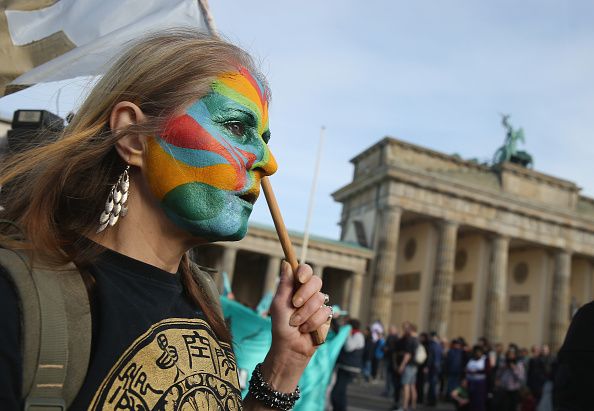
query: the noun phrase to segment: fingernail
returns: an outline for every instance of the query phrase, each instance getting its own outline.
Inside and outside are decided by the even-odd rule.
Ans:
[[[301,320],[302,320],[301,316],[298,314],[294,314],[291,318],[289,322],[290,325],[293,326],[297,326],[301,324]]]
[[[303,303],[303,299],[302,298],[298,298],[293,301],[293,305],[296,307],[301,307]]]
[[[289,273],[290,267],[289,263],[285,260],[283,260],[282,263],[281,269],[281,273],[283,277],[287,277]]]

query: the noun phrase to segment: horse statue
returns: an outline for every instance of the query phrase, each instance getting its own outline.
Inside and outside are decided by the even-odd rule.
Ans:
[[[532,167],[533,163],[533,158],[529,153],[517,149],[518,143],[519,142],[525,143],[524,129],[520,128],[515,131],[509,122],[510,114],[506,115],[502,114],[502,124],[506,131],[506,138],[503,146],[496,151],[493,158],[493,164],[496,165],[506,162],[511,162],[522,165],[524,167]]]

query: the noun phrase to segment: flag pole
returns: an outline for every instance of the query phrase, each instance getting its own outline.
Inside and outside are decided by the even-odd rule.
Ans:
[[[208,0],[196,0],[203,15],[205,23],[209,31],[212,36],[217,38],[219,37],[214,18],[212,14],[209,9]]]
[[[321,155],[324,138],[325,126],[321,126],[320,134],[317,151],[313,179],[311,187],[308,208],[305,225],[303,241],[301,251],[301,255],[300,260],[301,264],[305,264],[307,256],[309,239],[309,229],[314,206],[315,195],[317,184],[321,159]]]

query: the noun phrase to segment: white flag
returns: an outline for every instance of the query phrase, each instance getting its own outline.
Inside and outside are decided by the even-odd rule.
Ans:
[[[62,55],[32,69],[15,79],[11,84],[25,85],[62,80],[81,76],[102,74],[112,60],[128,42],[148,33],[174,27],[192,27],[208,33],[204,18],[196,0],[60,0],[51,6],[37,10],[27,11],[5,10],[9,33],[14,46],[22,46],[42,40],[57,33],[63,33],[76,47]]]

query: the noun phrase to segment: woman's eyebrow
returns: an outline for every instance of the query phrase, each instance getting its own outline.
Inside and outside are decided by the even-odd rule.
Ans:
[[[242,106],[242,108],[231,108],[228,110],[232,111],[236,111],[240,112],[249,116],[251,120],[255,123],[258,123],[260,119],[260,115],[256,113],[252,110],[246,107]]]

